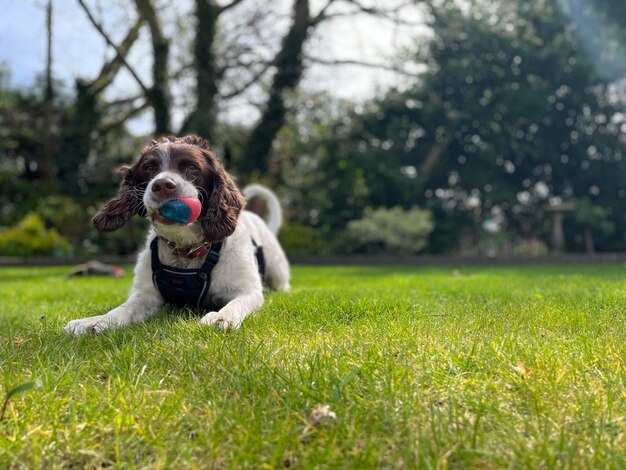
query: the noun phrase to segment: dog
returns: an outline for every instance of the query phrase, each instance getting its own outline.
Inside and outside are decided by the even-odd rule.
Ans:
[[[282,215],[280,205],[274,193],[260,185],[250,185],[241,192],[204,139],[194,136],[164,137],[150,142],[143,150],[137,164],[121,168],[123,178],[118,192],[91,220],[98,231],[109,232],[119,229],[134,215],[146,216],[151,222],[146,245],[138,255],[130,295],[124,303],[105,314],[70,321],[64,331],[74,335],[93,333],[144,321],[154,315],[165,304],[200,307],[203,312],[200,323],[224,329],[237,329],[248,315],[261,307],[264,301],[263,285],[278,291],[290,291],[290,270],[288,260],[276,237],[281,223]],[[160,215],[159,208],[168,201],[180,197],[201,199],[202,208],[199,219],[187,225],[173,222]],[[267,223],[254,213],[244,210],[247,200],[257,196],[266,202],[269,214]]]

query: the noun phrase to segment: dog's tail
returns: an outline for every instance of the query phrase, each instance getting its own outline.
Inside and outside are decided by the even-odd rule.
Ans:
[[[268,214],[266,223],[271,232],[275,235],[277,235],[282,222],[282,209],[279,201],[276,195],[268,188],[259,184],[252,184],[245,187],[242,192],[244,196],[247,200],[257,197],[263,200],[267,204]]]

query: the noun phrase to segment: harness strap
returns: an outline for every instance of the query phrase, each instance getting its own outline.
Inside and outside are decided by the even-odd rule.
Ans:
[[[222,242],[220,241],[211,244],[209,251],[206,256],[205,261],[203,265],[200,269],[205,273],[210,276],[210,274],[213,269],[218,262],[219,261],[220,253],[222,246]]]
[[[219,260],[219,254],[222,247],[222,241],[211,244],[205,260],[202,266],[198,269],[181,269],[163,265],[160,261],[158,253],[158,237],[151,242],[151,264],[153,276],[152,277],[154,285],[166,301],[181,302],[176,293],[176,299],[172,298],[172,293],[166,290],[172,286],[162,287],[168,283],[159,282],[165,277],[174,278],[178,276],[187,278],[191,277],[195,277],[200,280],[199,284],[201,285],[200,291],[190,295],[189,297],[197,295],[197,299],[188,299],[194,302],[197,307],[201,307],[210,285],[211,281],[211,272]]]
[[[154,274],[161,269],[161,265],[158,254],[158,237],[155,237],[152,241],[150,246],[151,250],[151,264],[153,275],[153,282],[154,280]]]
[[[252,243],[255,248],[255,255],[257,262],[260,275],[262,282],[265,278],[266,270],[266,262],[264,254],[263,247],[257,244],[253,238]]]

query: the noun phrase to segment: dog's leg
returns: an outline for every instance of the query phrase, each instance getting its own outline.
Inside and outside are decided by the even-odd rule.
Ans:
[[[251,313],[258,309],[262,306],[264,300],[262,291],[254,291],[256,292],[241,293],[228,302],[223,308],[216,312],[208,312],[200,321],[202,324],[213,325],[226,330],[239,328],[244,319]]]
[[[65,332],[75,335],[81,335],[91,333],[98,333],[109,328],[115,328],[134,323],[141,322],[155,314],[164,303],[161,296],[154,286],[151,278],[150,251],[148,247],[139,255],[130,296],[123,304],[105,314],[71,321],[65,328]]]
[[[271,289],[278,291],[289,292],[290,290],[290,269],[288,260],[284,252],[276,239],[275,238],[267,243],[267,273],[266,282]]]
[[[143,321],[156,313],[162,304],[162,300],[158,299],[156,292],[152,294],[147,294],[140,292],[132,292],[126,302],[106,314],[70,321],[65,328],[65,331],[74,335],[81,335],[91,333],[98,333],[109,328],[115,328],[134,323],[138,323]]]

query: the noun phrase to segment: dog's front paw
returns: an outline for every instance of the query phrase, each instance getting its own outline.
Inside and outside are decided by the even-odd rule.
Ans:
[[[70,321],[64,329],[68,333],[76,336],[88,334],[96,334],[112,326],[111,319],[104,315],[91,317]]]
[[[207,325],[214,325],[221,329],[226,330],[231,330],[238,329],[241,324],[241,319],[231,314],[223,312],[210,312],[204,315],[200,321],[200,323]]]

